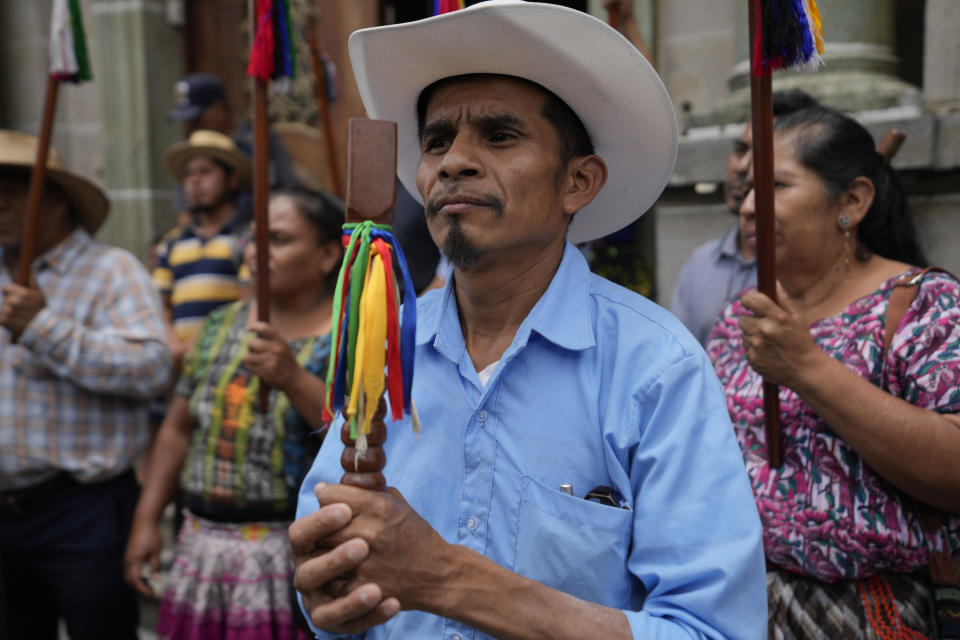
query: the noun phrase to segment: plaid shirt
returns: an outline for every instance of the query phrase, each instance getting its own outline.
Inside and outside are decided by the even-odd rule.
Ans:
[[[35,260],[33,267],[47,306],[33,319],[16,344],[10,344],[8,331],[0,331],[0,491],[22,488],[42,482],[63,469],[83,483],[107,479],[129,468],[148,442],[147,400],[168,388],[172,357],[165,339],[160,300],[144,267],[129,252],[95,243],[85,231],[78,229],[53,249]],[[5,264],[0,260],[0,285],[11,280]]]

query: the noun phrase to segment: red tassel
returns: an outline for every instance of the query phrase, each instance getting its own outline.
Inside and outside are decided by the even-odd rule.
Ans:
[[[763,9],[761,0],[755,0],[756,4],[756,28],[752,64],[752,72],[754,76],[760,76],[765,73],[769,73],[769,69],[765,63],[763,52]]]
[[[273,73],[275,68],[274,52],[275,48],[272,14],[272,0],[256,0],[256,27],[247,70],[247,75],[253,76],[265,81],[269,80]]]
[[[393,270],[392,257],[388,244],[377,237],[373,241],[384,264],[387,293],[386,307],[387,315],[387,386],[391,409],[391,414],[394,421],[402,419],[404,409],[402,364],[400,350],[400,337],[398,333],[398,311],[393,278]]]

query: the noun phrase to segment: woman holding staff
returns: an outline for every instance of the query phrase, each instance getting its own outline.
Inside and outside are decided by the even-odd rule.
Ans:
[[[160,610],[158,632],[163,638],[282,639],[307,636],[302,630],[292,631],[292,566],[286,529],[293,517],[299,486],[319,446],[325,385],[316,374],[325,369],[329,351],[333,289],[342,254],[339,236],[344,214],[316,194],[281,192],[270,200],[270,324],[256,321],[256,300],[240,301],[210,313],[187,359],[174,399],[158,435],[126,552],[125,578],[147,596],[153,591],[142,575],[145,563],[157,570],[161,541],[157,525],[179,482],[187,512]],[[257,396],[263,382],[270,386],[267,412],[259,411]],[[245,261],[252,270],[256,266],[255,245],[249,242]]]
[[[723,386],[764,527],[771,638],[929,638],[935,625],[930,579],[925,569],[934,559],[960,551],[960,519],[953,514],[960,512],[960,406],[960,284],[947,273],[921,270],[926,264],[911,213],[896,175],[876,150],[870,134],[854,120],[826,108],[812,107],[777,119],[774,130],[775,229],[779,303],[754,290],[726,308],[706,347]],[[784,461],[778,469],[768,465],[761,392],[763,377],[780,385]],[[740,212],[748,242],[755,237],[754,193],[749,192]],[[921,522],[920,510],[942,513],[946,525],[928,533]]]

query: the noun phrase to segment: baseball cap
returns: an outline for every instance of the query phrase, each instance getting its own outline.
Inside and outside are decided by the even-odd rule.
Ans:
[[[216,75],[208,73],[194,73],[186,75],[174,85],[175,96],[175,106],[167,114],[168,119],[174,121],[182,121],[191,120],[197,117],[208,107],[218,100],[225,99],[225,95],[222,83]]]

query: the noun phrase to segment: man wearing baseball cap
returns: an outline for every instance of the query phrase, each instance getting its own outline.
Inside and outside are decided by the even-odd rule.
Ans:
[[[37,138],[16,131],[0,131],[0,384],[0,576],[10,629],[0,629],[0,637],[16,639],[56,639],[61,618],[72,640],[136,638],[138,607],[133,591],[123,582],[123,553],[139,489],[131,468],[148,443],[146,400],[167,388],[171,367],[171,355],[164,336],[159,299],[142,264],[128,252],[97,243],[92,237],[107,217],[108,201],[100,187],[63,167],[55,151],[50,154],[36,240],[36,257],[31,264],[32,287],[19,286],[10,278],[18,262],[30,175],[36,155]]]
[[[419,299],[414,397],[423,427],[419,440],[406,425],[393,424],[386,445],[388,492],[376,493],[337,484],[343,444],[328,436],[302,488],[297,522],[289,530],[303,607],[321,637],[406,638],[763,638],[766,626],[765,580],[759,520],[721,391],[704,352],[674,316],[635,294],[593,275],[572,243],[600,237],[629,223],[656,200],[671,174],[678,143],[674,112],[660,79],[637,50],[605,24],[585,14],[555,5],[496,0],[426,20],[353,33],[349,52],[368,115],[398,122],[400,179],[423,198],[430,234],[455,266],[451,283]]]
[[[185,75],[174,86],[175,104],[167,113],[168,120],[188,123],[193,130],[201,129],[215,131],[231,137],[239,149],[249,157],[253,154],[252,128],[247,121],[238,121],[228,100],[220,78],[214,74],[198,72]],[[290,156],[279,137],[270,130],[268,134],[270,184],[271,188],[295,188],[298,184]],[[248,209],[245,202],[240,209]]]

